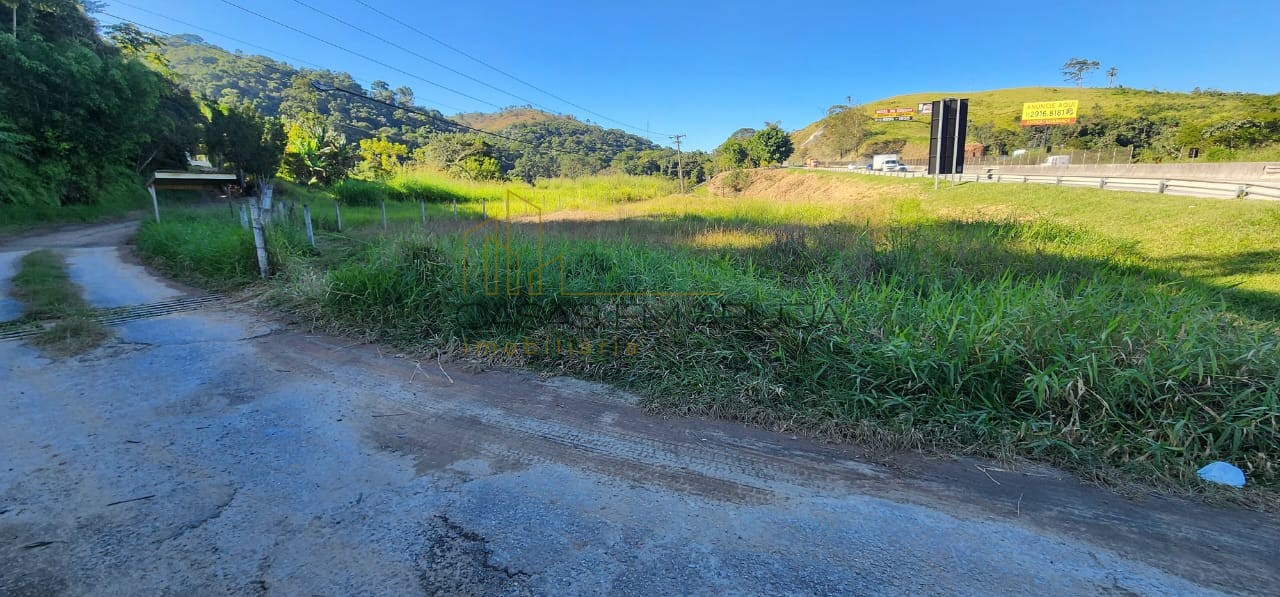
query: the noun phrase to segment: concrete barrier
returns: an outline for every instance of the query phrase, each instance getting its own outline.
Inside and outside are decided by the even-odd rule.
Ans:
[[[1076,164],[1064,166],[1018,165],[965,165],[966,174],[984,172],[987,167],[995,168],[995,172],[1015,175],[1077,176],[1155,178],[1214,181],[1219,180],[1280,183],[1280,162],[1242,162],[1236,163],[1150,164]]]

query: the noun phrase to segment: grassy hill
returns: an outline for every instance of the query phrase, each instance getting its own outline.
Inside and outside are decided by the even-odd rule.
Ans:
[[[524,107],[511,107],[500,111],[491,113],[478,112],[462,113],[453,117],[454,121],[472,127],[491,132],[497,132],[516,124],[545,122],[565,118],[560,116],[540,110]]]
[[[968,98],[970,124],[990,124],[997,128],[1017,129],[1023,102],[1079,99],[1081,117],[1115,117],[1161,119],[1172,119],[1184,124],[1207,125],[1252,115],[1280,113],[1280,94],[1268,95],[1212,91],[1187,93],[1143,90],[1124,88],[1024,87],[981,91],[959,92],[954,91],[905,94],[872,102],[861,107],[871,116],[878,108],[915,107],[920,103],[948,97]],[[916,120],[909,122],[872,122],[871,129],[877,138],[904,138],[909,143],[903,153],[927,155],[930,116],[916,115]],[[826,119],[821,119],[791,134],[797,148],[808,147],[812,156],[821,159],[836,159],[831,155],[826,155],[816,142]]]

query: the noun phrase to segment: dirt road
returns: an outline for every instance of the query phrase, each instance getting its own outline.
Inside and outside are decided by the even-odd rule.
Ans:
[[[1274,549],[1280,542],[1280,525],[1272,516],[1154,498],[1133,501],[1083,486],[1054,470],[981,470],[973,461],[942,461],[904,455],[882,465],[866,462],[856,447],[832,447],[723,422],[650,417],[625,394],[584,382],[503,372],[474,373],[391,354],[387,349],[293,331],[243,305],[217,304],[195,311],[137,319],[116,327],[111,343],[82,357],[52,362],[20,342],[0,342],[0,595],[165,594],[659,594],[680,593],[877,594],[1154,594],[1267,593],[1280,584]],[[190,293],[149,276],[115,245],[129,234],[127,229],[28,238],[0,249],[10,255],[49,245],[69,251],[72,274],[97,306],[164,301]]]

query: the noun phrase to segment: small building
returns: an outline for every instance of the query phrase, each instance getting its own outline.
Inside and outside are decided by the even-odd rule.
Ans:
[[[964,150],[966,158],[981,158],[985,156],[985,146],[981,143],[971,142],[965,144]]]

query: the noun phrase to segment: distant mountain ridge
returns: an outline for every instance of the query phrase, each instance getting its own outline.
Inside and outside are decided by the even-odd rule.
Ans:
[[[459,124],[493,133],[521,133],[521,138],[540,139],[564,130],[576,136],[598,136],[609,140],[595,145],[609,148],[612,153],[602,158],[606,164],[613,157],[614,149],[639,151],[659,147],[648,139],[616,129],[610,129],[567,115],[554,114],[527,106],[513,106],[493,113],[473,112],[448,116],[438,110],[417,105],[412,88],[406,86],[394,87],[384,81],[375,81],[367,88],[356,81],[348,72],[302,68],[264,56],[232,52],[207,42],[197,35],[186,34],[165,38],[161,53],[168,61],[170,69],[197,95],[211,101],[248,102],[268,116],[291,116],[302,110],[315,110],[339,127],[341,133],[355,139],[384,135],[394,141],[415,147],[424,145],[433,133],[463,131]],[[398,107],[389,107],[343,94],[318,92],[309,85],[309,81],[362,93]],[[567,145],[593,147],[591,143],[574,143],[566,141]]]
[[[490,113],[484,112],[473,112],[457,114],[452,117],[456,122],[475,128],[491,132],[497,132],[517,124],[534,123],[563,119],[568,120],[577,120],[570,117],[555,114],[525,106],[517,106]]]

